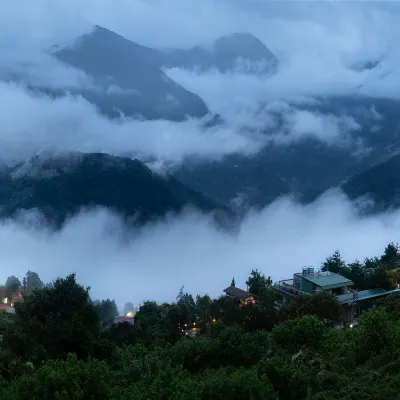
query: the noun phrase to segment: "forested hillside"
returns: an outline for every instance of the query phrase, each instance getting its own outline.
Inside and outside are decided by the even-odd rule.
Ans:
[[[257,296],[258,304],[239,305],[232,297],[224,296],[213,300],[208,295],[194,297],[182,288],[173,304],[145,301],[136,312],[134,325],[127,323],[112,324],[118,312],[113,300],[94,301],[90,298],[89,289],[77,284],[74,274],[45,285],[36,273],[29,271],[22,281],[12,275],[0,289],[0,296],[11,296],[18,292],[25,298],[15,302],[15,314],[0,312],[0,399],[5,400],[103,399],[122,400],[172,400],[229,399],[247,400],[284,399],[396,399],[400,388],[400,295],[394,294],[379,301],[376,308],[362,313],[359,325],[351,329],[339,329],[333,325],[341,318],[341,307],[335,298],[324,294],[305,298],[299,297],[278,312],[272,307],[276,296],[273,291],[272,280],[254,269],[246,282],[249,291]],[[392,287],[397,283],[396,271],[400,256],[397,246],[390,244],[382,257],[345,265],[338,252],[327,258],[320,269],[336,269],[343,273],[358,270],[360,276],[379,272]],[[192,337],[187,333],[197,330],[198,336]],[[133,308],[132,304],[127,304],[123,313]]]
[[[206,212],[223,208],[202,194],[191,189],[170,176],[163,176],[153,172],[142,161],[99,153],[75,153],[66,157],[50,158],[35,157],[28,162],[0,172],[0,217],[11,217],[24,210],[39,210],[49,224],[60,227],[68,217],[76,215],[82,208],[105,207],[133,220],[135,224],[143,224],[171,213],[178,213],[188,206]]]

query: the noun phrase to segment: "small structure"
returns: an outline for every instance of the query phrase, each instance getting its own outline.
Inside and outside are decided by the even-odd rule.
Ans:
[[[400,292],[400,288],[392,290],[387,290],[378,288],[359,291],[352,289],[353,283],[352,281],[338,274],[327,271],[323,272],[319,271],[315,272],[313,268],[304,268],[302,273],[294,273],[293,279],[280,281],[274,285],[274,289],[283,299],[275,302],[275,308],[278,310],[286,304],[290,300],[299,295],[310,296],[320,293],[328,293],[334,295],[338,301],[344,308],[344,314],[349,326],[353,326],[353,323],[361,311],[374,306],[374,302],[378,299],[393,293]]]
[[[23,297],[22,293],[15,293],[10,296],[12,297],[5,297],[1,299],[0,308],[0,310],[6,311],[8,313],[15,313],[15,309],[14,307],[17,302],[22,301],[23,301]]]
[[[188,329],[182,330],[182,332],[184,332],[186,336],[191,337],[196,337],[200,332],[200,328],[193,327]]]
[[[246,304],[251,303],[255,304],[256,303],[256,299],[255,295],[251,294],[251,293],[241,289],[234,286],[229,286],[229,287],[223,290],[225,294],[237,300],[241,303],[245,303]]]
[[[327,272],[315,272],[313,268],[304,268],[302,273],[296,273],[293,275],[293,279],[279,281],[274,287],[275,291],[283,297],[280,306],[285,305],[287,301],[299,295],[310,296],[321,292],[328,293],[335,295],[349,294],[351,291],[350,287],[354,284],[352,281],[338,274],[326,271]],[[279,301],[277,305],[279,306]]]
[[[116,316],[113,323],[115,324],[124,323],[128,323],[132,325],[134,325],[134,317],[132,316]]]

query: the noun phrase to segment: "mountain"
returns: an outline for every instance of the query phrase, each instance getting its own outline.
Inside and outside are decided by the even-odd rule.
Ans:
[[[68,216],[74,215],[83,207],[102,206],[113,210],[126,217],[135,217],[135,224],[142,224],[163,216],[170,212],[180,212],[185,206],[191,206],[204,212],[219,211],[223,214],[226,210],[200,193],[189,188],[170,176],[162,176],[153,172],[140,161],[98,153],[90,154],[77,154],[54,158],[35,157],[29,164],[22,164],[0,172],[0,217],[11,217],[21,210],[39,209],[47,221],[60,228]]]
[[[263,207],[281,195],[291,195],[305,203],[311,202],[323,192],[332,187],[338,186],[348,177],[366,170],[397,150],[400,144],[400,101],[356,96],[339,97],[319,99],[315,104],[295,104],[297,109],[317,113],[324,116],[353,117],[360,128],[346,135],[350,143],[341,144],[338,138],[334,143],[327,143],[310,135],[285,145],[270,143],[258,154],[252,157],[237,155],[228,156],[219,162],[209,163],[194,163],[189,161],[174,172],[177,179],[223,204],[227,204],[238,195],[244,195],[249,205]],[[361,143],[361,153],[355,151],[356,145]],[[274,134],[266,129],[265,135]]]
[[[188,49],[184,49],[164,51],[162,63],[167,68],[179,67],[188,69],[197,68],[201,70],[216,69],[224,73],[231,71],[238,70],[251,73],[266,73],[271,74],[276,72],[278,65],[278,60],[274,54],[256,37],[248,33],[234,33],[218,38],[211,45],[198,46]]]
[[[147,119],[163,118],[173,120],[182,120],[188,117],[202,117],[208,113],[208,109],[199,96],[186,90],[171,79],[163,72],[163,68],[197,68],[204,70],[215,68],[223,72],[240,69],[245,72],[260,73],[275,73],[279,61],[260,40],[248,33],[236,33],[218,38],[210,46],[196,46],[190,49],[173,49],[161,51],[140,45],[100,26],[95,26],[91,32],[80,37],[71,46],[57,50],[52,54],[63,62],[86,73],[93,81],[96,90],[82,89],[78,93],[97,106],[101,112],[116,118],[121,113],[130,116],[141,116]]]
[[[153,119],[164,118],[172,120],[184,120],[187,116],[194,117],[202,117],[208,113],[208,109],[199,96],[188,91],[168,77],[160,68],[161,62],[159,51],[137,44],[107,29],[96,26],[93,31],[78,38],[72,46],[55,51],[53,55],[63,62],[85,72],[92,79],[97,90],[80,90],[79,93],[88,100],[97,105],[102,112],[112,116],[117,116],[121,113],[131,116],[140,115],[147,119]]]
[[[353,200],[365,197],[369,198],[374,203],[366,204],[366,211],[373,212],[377,212],[386,210],[390,208],[396,208],[400,207],[400,154],[397,154],[384,161],[348,178],[341,186],[345,193]]]

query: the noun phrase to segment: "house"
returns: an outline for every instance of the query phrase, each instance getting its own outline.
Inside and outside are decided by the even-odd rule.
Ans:
[[[116,316],[113,322],[114,324],[123,323],[125,322],[130,324],[133,325],[134,325],[134,317],[132,316]]]
[[[327,271],[323,272],[319,271],[315,272],[313,268],[304,268],[301,273],[295,273],[292,279],[284,280],[280,281],[274,285],[274,289],[283,299],[275,302],[275,308],[278,310],[286,304],[290,300],[299,295],[310,296],[320,293],[328,293],[334,295],[340,304],[344,307],[344,311],[351,321],[364,309],[373,306],[374,301],[378,299],[393,293],[400,292],[400,288],[392,290],[379,289],[371,289],[360,291],[352,289],[353,283],[352,281],[338,274]]]
[[[241,289],[234,286],[229,286],[229,287],[223,290],[226,295],[230,297],[234,298],[240,302],[246,304],[251,303],[255,304],[256,300],[255,295],[251,294],[251,293]]]
[[[12,313],[16,312],[14,307],[16,302],[23,301],[23,297],[22,293],[16,293],[11,295],[11,297],[5,297],[1,299],[0,310],[6,311],[8,313]]]

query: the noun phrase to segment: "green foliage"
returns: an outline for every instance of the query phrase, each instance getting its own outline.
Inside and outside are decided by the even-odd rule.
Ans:
[[[9,276],[6,281],[5,286],[7,293],[7,295],[10,295],[17,292],[20,288],[21,287],[21,283],[19,279],[17,277],[13,276]]]
[[[66,360],[56,360],[45,363],[35,372],[31,375],[26,375],[15,381],[5,388],[1,394],[1,400],[92,400],[105,399],[109,398],[111,373],[107,365],[102,362],[93,359],[85,362],[78,360],[75,355],[69,354]]]
[[[26,275],[23,279],[23,283],[22,285],[23,291],[25,295],[31,294],[35,289],[41,289],[44,285],[39,276],[36,272],[30,271],[28,271]]]
[[[266,290],[270,288],[272,284],[272,281],[270,277],[266,278],[265,275],[256,269],[257,270],[252,270],[250,276],[246,282],[246,284],[248,287],[248,291],[253,294],[257,296],[262,296],[265,294]]]
[[[52,358],[64,358],[68,353],[75,352],[79,358],[87,358],[92,352],[94,343],[100,334],[99,320],[94,307],[89,298],[89,291],[78,284],[75,279],[75,275],[71,275],[64,279],[57,279],[54,283],[54,288],[46,288],[34,290],[24,301],[16,304],[13,329],[8,330],[4,337],[4,341],[9,348],[22,357],[30,357],[36,360]]]
[[[258,295],[256,304],[244,304],[225,295],[213,300],[208,295],[193,297],[181,289],[175,303],[144,302],[135,315],[135,325],[110,323],[115,314],[115,303],[108,299],[94,304],[89,297],[89,289],[78,284],[73,275],[55,281],[52,286],[32,289],[23,302],[17,304],[15,315],[0,312],[0,335],[4,335],[0,347],[0,400],[50,399],[156,400],[262,399],[270,400],[313,400],[396,399],[400,390],[400,294],[392,294],[377,303],[378,307],[362,313],[359,324],[350,329],[339,329],[325,322],[341,320],[342,307],[332,295],[298,296],[277,313],[272,306],[273,297],[270,279],[254,269],[247,282]],[[397,256],[397,246],[389,245],[381,258],[343,265],[338,251],[328,259],[329,268],[339,268],[343,274],[351,274],[358,286],[392,284],[397,273],[393,266]],[[201,328],[197,337],[187,337],[182,330],[194,326]]]
[[[114,300],[107,299],[99,302],[95,302],[94,306],[97,314],[102,324],[107,325],[112,324],[116,316],[118,316],[118,309]]]
[[[319,347],[325,331],[326,329],[324,323],[313,316],[307,315],[294,320],[289,320],[275,327],[272,331],[272,336],[275,343],[283,350],[293,353],[299,350],[304,346],[315,349]]]
[[[321,292],[313,296],[298,296],[281,309],[280,314],[280,320],[294,319],[306,315],[314,315],[321,319],[329,320],[335,322],[339,322],[344,310],[337,300],[333,295]]]
[[[346,267],[346,264],[342,258],[340,253],[337,249],[333,254],[332,256],[328,257],[322,265],[321,270],[324,271],[329,271],[335,273],[342,274],[342,270]]]

